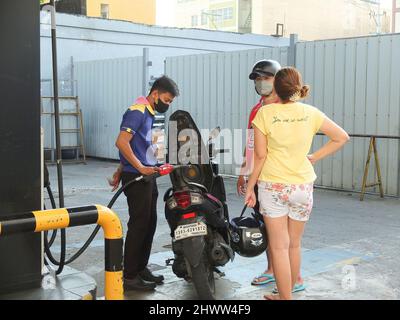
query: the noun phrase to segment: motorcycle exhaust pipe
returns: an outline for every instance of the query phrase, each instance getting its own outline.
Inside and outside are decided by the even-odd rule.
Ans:
[[[229,259],[224,249],[220,246],[214,246],[211,251],[210,254],[212,261],[213,261],[218,265],[225,264]]]

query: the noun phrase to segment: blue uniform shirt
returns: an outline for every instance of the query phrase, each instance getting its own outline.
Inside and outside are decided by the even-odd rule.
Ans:
[[[121,131],[125,131],[132,134],[133,138],[130,143],[131,149],[140,162],[145,166],[155,166],[157,162],[152,145],[152,129],[154,121],[154,111],[145,97],[140,97],[135,102],[124,114],[120,128]],[[123,172],[139,173],[124,157],[120,151],[119,154],[120,160],[123,167]]]

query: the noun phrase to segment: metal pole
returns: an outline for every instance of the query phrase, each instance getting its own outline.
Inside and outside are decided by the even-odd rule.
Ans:
[[[74,66],[74,58],[75,57],[71,56],[71,89],[70,93],[71,91],[71,96],[73,97],[77,97],[77,94],[75,92],[75,83]]]
[[[60,129],[59,97],[58,92],[58,80],[57,57],[56,35],[56,31],[55,6],[54,0],[50,0],[50,5],[46,5],[44,8],[50,11],[51,17],[51,27],[52,49],[53,84],[54,105],[55,123],[56,148],[57,166],[58,183],[59,201],[59,207],[64,208],[63,173],[62,175],[62,156],[61,152]],[[61,245],[60,264],[56,274],[60,274],[63,270],[65,262],[66,240],[66,233],[65,229],[61,229]]]
[[[143,84],[142,91],[143,96],[147,96],[148,92],[149,73],[149,71],[148,67],[150,66],[149,59],[149,48],[143,48]]]
[[[290,38],[289,57],[289,61],[288,61],[290,66],[296,67],[296,48],[298,40],[298,35],[296,34],[290,34]]]
[[[50,0],[51,12],[51,26],[52,48],[52,56],[53,78],[53,88],[54,100],[55,122],[56,150],[57,160],[58,187],[59,197],[59,207],[64,209],[64,198],[63,185],[62,162],[61,148],[60,133],[60,123],[59,104],[58,81],[57,57],[56,34],[55,8],[54,0]]]

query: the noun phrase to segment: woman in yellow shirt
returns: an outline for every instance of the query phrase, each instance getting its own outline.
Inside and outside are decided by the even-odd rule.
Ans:
[[[276,74],[274,82],[274,89],[280,102],[261,108],[253,122],[255,139],[255,156],[254,169],[249,180],[245,200],[248,206],[253,207],[256,202],[254,187],[258,183],[258,193],[260,204],[260,212],[263,214],[268,235],[269,243],[273,257],[272,262],[279,294],[263,296],[267,299],[291,299],[294,286],[300,270],[301,254],[301,241],[305,224],[309,219],[313,202],[313,183],[316,178],[313,166],[316,162],[337,151],[350,139],[345,131],[316,108],[297,101],[308,96],[309,86],[303,86],[300,73],[294,68],[284,68]],[[313,154],[309,155],[313,139],[318,130],[329,137],[330,141]]]

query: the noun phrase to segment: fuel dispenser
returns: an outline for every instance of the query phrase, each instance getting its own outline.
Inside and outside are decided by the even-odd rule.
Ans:
[[[39,1],[3,0],[0,3],[0,39],[2,43],[0,55],[0,175],[2,182],[0,189],[0,216],[6,214],[16,214],[41,209],[40,116],[40,28]],[[41,283],[42,253],[41,233],[24,233],[7,236],[0,238],[0,293],[8,292],[30,288],[40,287]]]

